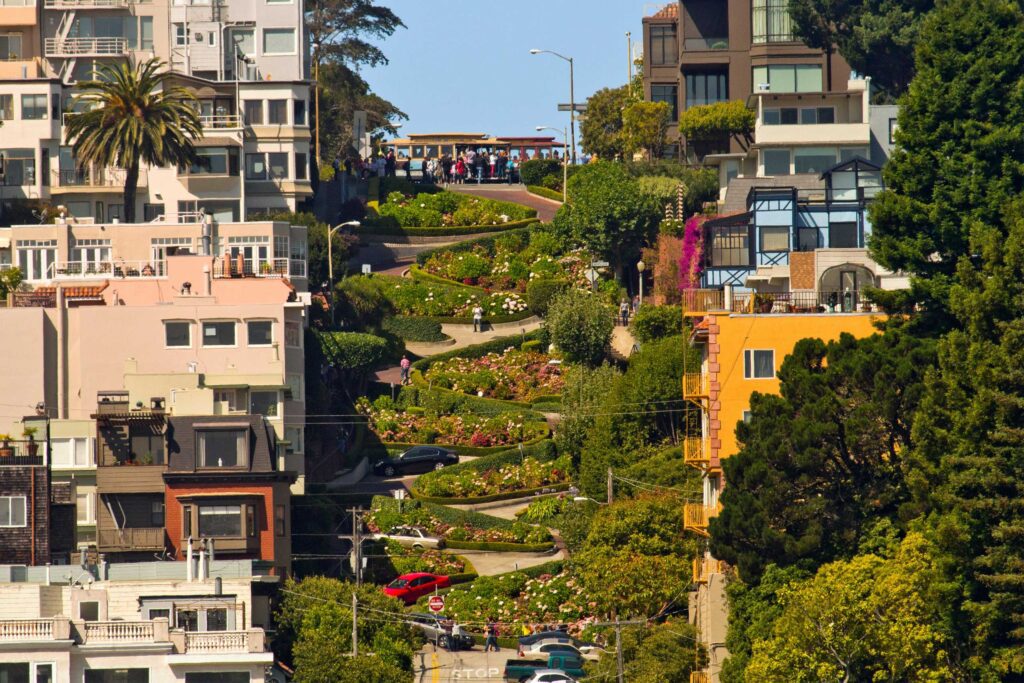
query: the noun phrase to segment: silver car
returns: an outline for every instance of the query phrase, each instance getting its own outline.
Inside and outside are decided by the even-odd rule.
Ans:
[[[372,536],[375,540],[388,540],[396,542],[403,546],[416,550],[433,549],[439,549],[443,547],[443,540],[429,535],[422,528],[407,526],[401,526],[390,529],[387,533],[377,533]]]

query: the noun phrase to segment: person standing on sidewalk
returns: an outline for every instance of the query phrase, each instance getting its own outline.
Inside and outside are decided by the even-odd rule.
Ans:
[[[490,617],[487,622],[485,630],[485,635],[486,635],[484,652],[488,652],[493,646],[493,651],[497,652],[500,651],[497,640],[498,632],[496,624],[493,617]]]
[[[473,320],[473,328],[474,332],[482,332],[483,323],[482,321],[483,310],[478,303],[472,310]]]
[[[401,385],[407,385],[409,382],[410,367],[411,363],[406,355],[403,355],[400,362],[400,377]]]

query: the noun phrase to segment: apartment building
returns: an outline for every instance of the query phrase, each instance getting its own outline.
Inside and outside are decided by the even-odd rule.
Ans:
[[[789,93],[827,93],[841,87],[850,78],[850,68],[839,55],[809,48],[794,36],[786,0],[680,0],[663,6],[643,18],[644,60],[643,77],[645,96],[648,100],[668,102],[675,122],[680,112],[695,106],[733,100],[745,101],[754,92]],[[670,146],[667,154],[679,154],[679,133],[672,125],[669,132]],[[742,151],[738,141],[721,140],[713,151]]]
[[[265,629],[270,628],[270,597],[276,588],[276,579],[261,573],[255,562],[212,560],[205,556],[188,564],[160,562],[53,567],[0,567],[0,676],[3,680],[36,683],[262,683],[274,659],[266,645]]]

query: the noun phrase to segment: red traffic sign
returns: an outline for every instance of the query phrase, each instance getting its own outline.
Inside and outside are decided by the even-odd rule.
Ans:
[[[437,613],[441,612],[444,608],[445,604],[445,600],[443,596],[439,595],[432,595],[428,601],[428,607],[432,612]]]

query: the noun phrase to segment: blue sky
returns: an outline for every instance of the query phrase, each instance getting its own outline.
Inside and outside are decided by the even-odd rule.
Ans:
[[[548,49],[575,58],[575,99],[581,103],[598,88],[624,84],[627,76],[626,31],[631,31],[635,42],[640,39],[643,11],[655,5],[641,0],[380,0],[399,15],[407,26],[381,45],[390,61],[389,65],[363,72],[375,92],[390,100],[411,117],[401,130],[401,134],[459,131],[507,135],[534,135],[537,124],[561,127],[568,124],[568,114],[556,112],[558,102],[568,102],[568,64],[550,55],[529,55],[529,48]]]

